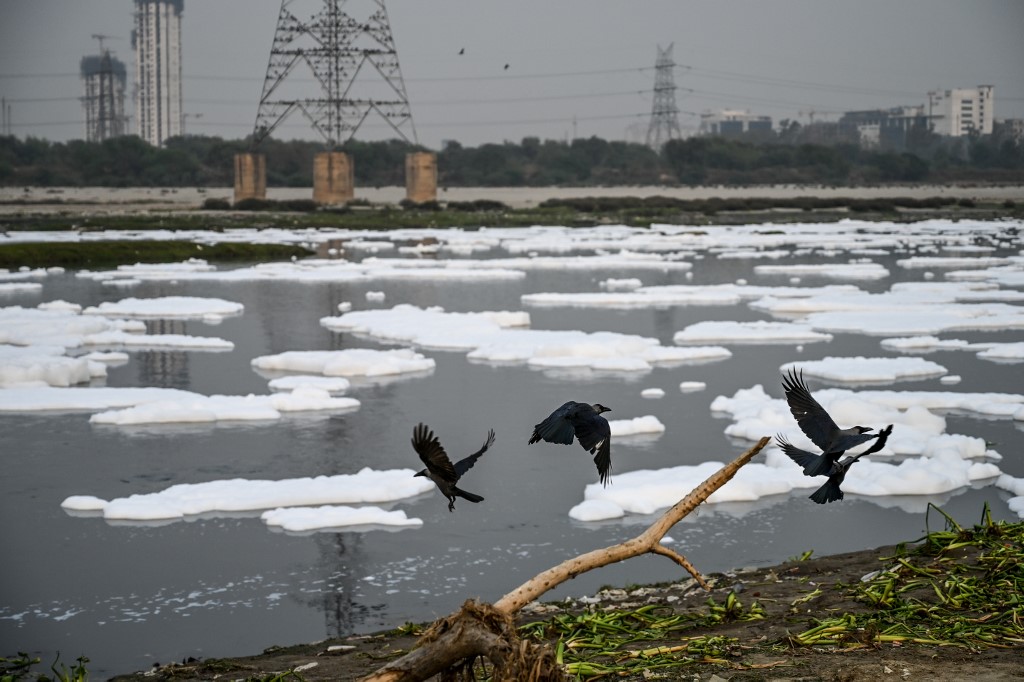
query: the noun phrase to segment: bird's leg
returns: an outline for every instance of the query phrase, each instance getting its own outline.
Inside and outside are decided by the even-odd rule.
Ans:
[[[454,498],[450,498],[448,507],[450,512],[454,512]]]

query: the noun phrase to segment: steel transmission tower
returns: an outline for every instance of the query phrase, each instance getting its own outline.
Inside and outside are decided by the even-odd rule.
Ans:
[[[657,53],[654,95],[651,117],[646,137],[646,144],[656,150],[660,149],[664,143],[672,139],[678,139],[682,137],[678,120],[678,110],[675,99],[675,93],[676,89],[673,72],[675,65],[672,56],[673,42],[664,50],[657,46]]]
[[[86,115],[86,140],[92,142],[99,142],[125,134],[127,119],[124,112],[127,72],[124,63],[113,56],[110,50],[104,47],[103,41],[111,36],[95,34],[92,36],[99,41],[100,54],[82,57],[80,65],[81,76],[85,86],[85,95],[82,99]]]
[[[371,114],[379,116],[405,141],[416,142],[417,138],[388,16],[383,0],[282,0],[277,26],[271,50],[253,135],[254,147],[266,138],[292,113],[299,111],[332,148],[352,138]],[[352,5],[361,5],[364,11],[360,17],[350,10]]]

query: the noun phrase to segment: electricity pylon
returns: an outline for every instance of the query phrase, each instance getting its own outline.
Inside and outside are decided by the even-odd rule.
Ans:
[[[383,0],[352,2],[348,0],[282,0],[253,134],[254,146],[270,135],[291,113],[300,112],[331,148],[350,140],[372,114],[377,115],[407,142],[417,142],[416,133],[387,13]],[[363,5],[351,12],[349,5]]]
[[[675,93],[676,89],[673,72],[675,65],[672,56],[673,42],[664,50],[658,45],[657,53],[654,94],[651,117],[646,137],[646,145],[658,151],[666,141],[682,138],[678,119],[678,110],[675,99]]]

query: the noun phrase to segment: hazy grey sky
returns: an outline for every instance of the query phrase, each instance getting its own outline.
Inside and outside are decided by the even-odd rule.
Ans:
[[[387,6],[420,143],[437,150],[446,138],[470,145],[536,136],[545,139],[594,136],[642,141],[650,118],[656,46],[674,43],[676,96],[683,132],[695,130],[700,112],[727,108],[798,120],[835,118],[842,111],[925,103],[927,90],[994,84],[996,118],[1024,118],[1024,2],[1018,0],[447,0],[389,0]],[[128,67],[131,89],[133,58],[130,43],[132,0],[0,0],[0,95],[10,104],[12,133],[61,140],[85,137],[79,59],[99,51],[92,34],[116,36],[107,43]],[[236,139],[251,134],[281,0],[185,0],[183,25],[184,101],[187,132]],[[278,138],[314,138],[309,126],[296,115],[276,132]],[[376,123],[361,130],[358,139],[378,139],[386,128]]]

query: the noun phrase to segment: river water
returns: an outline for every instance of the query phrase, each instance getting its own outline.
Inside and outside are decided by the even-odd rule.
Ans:
[[[433,619],[456,609],[468,596],[495,600],[533,575],[568,557],[639,534],[651,518],[634,516],[598,523],[577,523],[566,514],[596,477],[589,457],[576,446],[526,445],[533,425],[567,399],[610,404],[615,419],[654,414],[668,427],[660,438],[636,438],[612,445],[616,472],[730,459],[747,447],[722,434],[728,422],[710,414],[711,400],[759,383],[778,396],[780,364],[829,356],[889,356],[875,337],[843,334],[828,343],[730,346],[734,357],[722,362],[657,369],[641,376],[603,375],[570,378],[520,367],[469,363],[463,353],[424,351],[438,363],[430,375],[356,384],[348,393],[363,405],[344,415],[290,415],[275,423],[109,427],[91,425],[87,414],[0,414],[0,655],[28,650],[49,663],[58,650],[65,662],[85,654],[97,678],[184,659],[252,654],[272,645],[286,645]],[[106,386],[167,386],[209,394],[267,393],[266,380],[249,367],[252,357],[286,351],[380,346],[372,341],[329,331],[318,323],[345,300],[367,308],[366,291],[384,291],[390,304],[442,305],[450,311],[519,310],[521,294],[548,291],[593,291],[603,278],[639,276],[626,268],[602,272],[530,271],[522,281],[349,284],[144,282],[127,292],[68,274],[48,276],[41,295],[7,295],[2,305],[33,305],[57,298],[88,305],[129,296],[211,296],[244,303],[245,313],[211,328],[201,322],[149,322],[151,331],[220,336],[236,343],[232,353],[143,351],[109,372]],[[452,515],[436,491],[390,505],[424,521],[422,528],[296,535],[268,530],[255,513],[192,518],[180,522],[120,524],[69,515],[59,505],[68,495],[94,495],[107,499],[189,483],[233,478],[276,479],[355,472],[365,466],[381,469],[421,467],[408,441],[420,420],[433,427],[453,457],[476,449],[492,427],[498,440],[464,482],[487,500],[478,506],[460,502]],[[932,498],[867,498],[850,495],[839,504],[812,505],[805,490],[752,502],[709,505],[671,531],[675,546],[704,572],[777,562],[810,549],[820,555],[916,539],[926,530],[925,503],[931,500],[965,524],[975,522],[988,502],[995,518],[1016,519],[1005,503],[1011,494],[986,485]],[[676,331],[701,320],[754,320],[768,317],[742,305],[623,310],[531,309],[533,328],[623,331],[657,338],[669,346]],[[1022,367],[981,361],[972,353],[946,353],[931,357],[964,378],[954,389],[938,388],[934,380],[900,382],[900,390],[1021,391]],[[681,569],[662,557],[644,557],[582,576],[550,594],[550,598],[590,594],[602,586],[684,579]],[[949,415],[948,431],[983,437],[1007,458],[999,466],[1008,474],[1024,477],[1021,428],[1011,420],[985,420]],[[647,285],[733,282],[782,283],[753,273],[757,260],[695,260],[692,281],[679,272],[639,274]],[[922,277],[920,271],[899,268],[892,255],[871,258],[892,271],[887,279],[858,285],[873,292]],[[1019,341],[1020,332],[956,333],[970,341]],[[682,393],[680,381],[706,381],[707,391]],[[661,400],[644,400],[641,389],[657,386],[667,391]],[[816,262],[807,256],[774,262]]]

